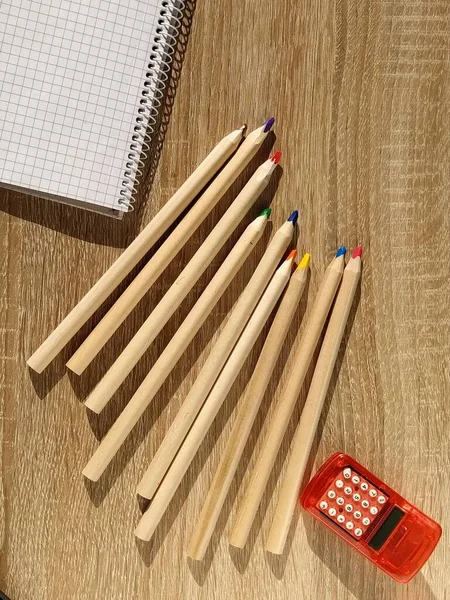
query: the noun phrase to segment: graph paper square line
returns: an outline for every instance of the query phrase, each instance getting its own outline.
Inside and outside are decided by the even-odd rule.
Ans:
[[[142,93],[163,0],[3,0],[0,4],[0,148],[7,160],[0,161],[0,182],[58,196],[102,206],[107,209],[126,210],[118,202]]]

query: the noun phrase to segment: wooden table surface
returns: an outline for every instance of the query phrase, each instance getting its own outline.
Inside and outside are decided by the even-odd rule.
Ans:
[[[160,138],[136,211],[120,222],[4,190],[0,197],[1,254],[1,491],[0,495],[1,589],[14,600],[245,599],[421,600],[450,598],[449,554],[449,356],[450,264],[449,257],[450,3],[446,0],[268,0],[200,0],[190,8]],[[262,347],[259,341],[150,544],[138,544],[132,533],[141,513],[134,489],[193,381],[221,325],[263,251],[262,243],[219,304],[100,482],[90,485],[81,476],[82,467],[165,345],[237,237],[237,231],[99,419],[87,414],[81,402],[182,268],[268,149],[264,151],[201,227],[83,377],[69,376],[63,364],[92,327],[90,322],[40,377],[26,368],[24,361],[164,203],[218,139],[245,121],[252,130],[271,114],[277,117],[274,146],[284,152],[280,176],[247,217],[240,229],[271,201],[275,229],[295,207],[301,212],[297,249],[313,254],[308,311],[322,272],[339,244],[365,246],[364,268],[357,309],[347,330],[313,452],[312,470],[335,450],[347,451],[442,524],[445,535],[423,571],[407,586],[397,585],[323,527],[298,510],[283,557],[265,555],[262,545],[273,515],[277,487],[298,413],[288,432],[247,548],[241,552],[228,546],[227,533],[246,479],[279,389],[288,372],[282,367],[297,342],[304,306],[287,341],[205,561],[197,564],[185,558],[186,545],[233,421],[235,407]]]

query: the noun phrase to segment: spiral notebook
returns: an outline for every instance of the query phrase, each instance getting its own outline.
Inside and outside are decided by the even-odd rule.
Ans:
[[[148,146],[148,141],[157,124],[177,34],[182,20],[184,2],[177,0],[1,0],[0,9],[0,185],[119,217],[131,208],[136,187]]]

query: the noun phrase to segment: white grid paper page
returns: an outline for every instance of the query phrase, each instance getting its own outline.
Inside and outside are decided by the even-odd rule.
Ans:
[[[1,0],[0,8],[0,182],[35,191],[99,205],[108,209],[127,210],[118,203],[131,141],[149,61],[161,4],[156,0]]]

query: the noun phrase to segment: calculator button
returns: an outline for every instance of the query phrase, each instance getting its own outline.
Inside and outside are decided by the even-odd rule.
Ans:
[[[344,488],[344,492],[346,495],[350,495],[352,492],[352,488],[347,486],[347,487]]]
[[[363,525],[368,526],[370,523],[370,519],[366,517],[362,520]]]
[[[345,501],[344,498],[340,497],[338,497],[336,501],[338,505],[342,506],[343,505]]]
[[[336,516],[337,512],[335,508],[330,508],[328,511],[329,515],[333,517]]]
[[[344,482],[340,479],[336,481],[336,484],[335,484],[338,489],[340,489],[344,486]]]
[[[376,497],[377,495],[377,491],[374,489],[372,489],[369,491],[369,495],[372,497]]]
[[[353,511],[353,506],[351,504],[347,504],[345,507],[345,510],[350,513]]]
[[[355,536],[360,537],[362,534],[363,533],[361,528],[356,528],[354,532]]]
[[[351,469],[347,468],[343,470],[343,475],[345,479],[350,479],[351,477]]]
[[[328,508],[328,503],[326,501],[322,501],[319,506],[320,506],[320,508],[324,510]]]
[[[378,503],[380,504],[384,504],[386,502],[386,498],[385,497],[380,495],[378,498]]]
[[[369,506],[369,502],[367,500],[363,500],[362,503],[361,502],[363,508],[368,508]]]
[[[345,521],[345,517],[342,515],[338,515],[337,520],[340,523],[344,523]]]
[[[354,516],[356,519],[360,519],[362,515],[360,511],[356,511],[354,512]]]
[[[370,512],[372,515],[376,515],[378,512],[378,508],[374,506],[370,508]]]
[[[356,493],[353,496],[354,501],[358,502],[362,499],[361,498],[360,494]]]
[[[352,530],[354,527],[354,525],[352,521],[348,521],[346,524],[346,528],[349,530]]]
[[[334,490],[330,490],[327,495],[330,499],[334,499],[336,496],[336,492]]]
[[[355,474],[352,478],[352,482],[355,484],[358,484],[360,482],[360,478],[356,475]]]
[[[365,482],[361,483],[361,486],[360,486],[363,491],[367,491],[369,487],[367,483]]]

